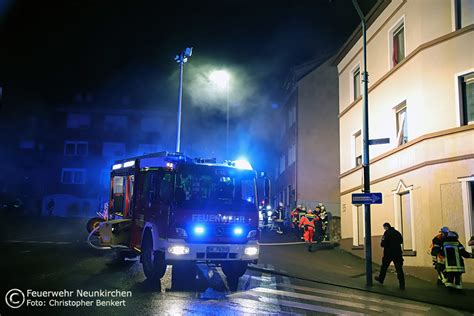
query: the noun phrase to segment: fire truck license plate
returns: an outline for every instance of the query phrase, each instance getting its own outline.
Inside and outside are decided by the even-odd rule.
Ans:
[[[228,253],[229,251],[229,247],[221,246],[208,246],[207,248],[207,252],[210,253]]]

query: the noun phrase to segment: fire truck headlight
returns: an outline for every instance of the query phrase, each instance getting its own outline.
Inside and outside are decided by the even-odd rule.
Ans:
[[[188,247],[180,245],[176,245],[168,248],[168,252],[175,255],[182,255],[189,254],[190,250]]]
[[[239,236],[243,234],[243,229],[240,227],[235,227],[233,230],[234,235]]]
[[[269,205],[267,205],[266,208],[267,210],[271,210],[271,206]]]
[[[195,226],[194,229],[194,233],[197,235],[203,235],[205,232],[205,230],[203,226]]]
[[[254,246],[249,246],[251,247],[246,247],[244,251],[245,255],[250,256],[254,256],[258,254],[259,252],[259,251],[258,247]]]

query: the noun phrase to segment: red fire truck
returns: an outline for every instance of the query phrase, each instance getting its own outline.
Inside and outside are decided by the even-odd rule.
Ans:
[[[173,265],[173,279],[183,280],[187,282],[196,278],[196,263],[205,263],[221,267],[228,280],[236,280],[245,273],[248,264],[257,262],[259,253],[258,208],[256,182],[256,173],[247,161],[227,161],[223,163],[216,163],[215,159],[194,159],[179,153],[162,152],[116,161],[112,167],[110,200],[107,219],[97,224],[89,236],[96,234],[101,248],[108,248],[139,255],[146,277],[153,282],[162,278],[168,265]]]

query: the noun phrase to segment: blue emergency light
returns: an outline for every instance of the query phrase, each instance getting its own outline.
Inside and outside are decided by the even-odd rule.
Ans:
[[[194,229],[194,233],[197,235],[203,235],[205,231],[204,227],[202,226],[195,226]]]
[[[244,230],[240,227],[235,227],[233,230],[234,235],[238,236],[242,235],[243,231]]]

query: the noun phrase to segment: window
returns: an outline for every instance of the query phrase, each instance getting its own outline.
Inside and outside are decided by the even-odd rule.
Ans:
[[[66,184],[84,184],[85,182],[85,169],[81,169],[63,168],[62,171],[61,179],[61,183]]]
[[[289,109],[288,114],[288,128],[290,128],[295,122],[296,124],[296,108],[297,107],[293,106]]]
[[[461,124],[462,125],[474,124],[474,72],[469,73],[469,74],[459,77],[460,102]]]
[[[396,126],[397,140],[397,144],[400,145],[404,144],[408,142],[408,134],[407,121],[407,117],[406,104],[404,103],[396,109]]]
[[[153,117],[149,118],[145,118],[141,119],[141,130],[144,132],[158,132],[162,126],[162,122],[160,118],[156,117]]]
[[[353,135],[354,144],[354,148],[353,146],[355,160],[354,161],[355,165],[353,166],[356,167],[362,165],[362,141],[361,132],[360,130]]]
[[[104,157],[115,158],[119,158],[125,156],[125,144],[123,143],[118,143],[106,142],[104,143],[103,144],[103,150],[102,152]]]
[[[364,206],[362,205],[355,205],[357,206],[353,206],[353,218],[354,222],[353,225],[354,229],[353,244],[355,246],[360,246],[364,245],[364,231],[365,227],[364,222]]]
[[[22,149],[34,149],[35,147],[35,141],[31,140],[23,140],[19,142],[19,148]]]
[[[400,209],[401,225],[401,233],[403,237],[404,241],[403,246],[403,250],[413,250],[412,229],[412,212],[410,200],[410,191],[398,194],[400,206],[399,211]]]
[[[358,65],[357,67],[352,73],[353,100],[354,102],[361,94],[361,87],[360,68]]]
[[[391,53],[392,67],[393,67],[400,63],[405,57],[405,39],[404,32],[405,34],[403,19],[394,29],[391,36]]]
[[[465,239],[462,243],[468,244],[472,236],[474,236],[474,176],[468,176],[459,178],[458,178],[461,183],[461,187],[463,206],[464,229],[465,235]]]
[[[454,0],[454,10],[455,26],[455,30],[457,30],[474,23],[474,1],[470,0]]]
[[[106,115],[104,121],[104,128],[105,130],[114,131],[122,129],[124,129],[127,127],[128,119],[126,116],[112,115]]]
[[[396,189],[392,191],[393,196],[394,206],[395,228],[400,231],[403,237],[403,250],[412,252],[412,254],[416,255],[415,242],[414,217],[413,200],[413,186],[406,186],[401,179],[398,184]],[[404,253],[407,255],[408,253]]]
[[[296,145],[294,144],[290,146],[288,150],[288,164],[289,166],[295,162],[296,160]]]
[[[284,172],[286,167],[286,159],[285,155],[282,155],[280,158],[280,166],[279,171],[280,169],[280,174]]]
[[[64,146],[64,155],[67,156],[87,156],[88,154],[88,142],[78,141],[65,141]]]
[[[86,128],[90,127],[90,116],[86,114],[68,114],[67,119],[67,128]]]
[[[100,179],[100,184],[101,188],[105,189],[109,189],[110,185],[110,171],[106,169],[102,169],[104,170],[101,170]]]

